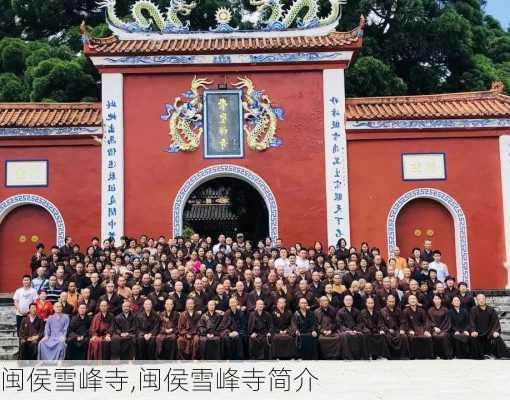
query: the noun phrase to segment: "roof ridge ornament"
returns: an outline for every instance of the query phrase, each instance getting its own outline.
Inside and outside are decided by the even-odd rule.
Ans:
[[[499,94],[503,94],[505,89],[504,83],[501,81],[496,81],[492,82],[490,91]]]
[[[319,13],[320,9],[319,0],[294,0],[288,9],[284,10],[283,0],[250,0],[250,4],[256,7],[257,19],[254,24],[257,29],[240,31],[239,28],[230,26],[232,15],[231,10],[223,7],[218,8],[215,14],[217,26],[206,31],[191,31],[189,20],[184,20],[196,6],[198,2],[185,0],[169,0],[169,5],[164,14],[157,5],[150,0],[137,0],[131,8],[132,21],[125,21],[116,15],[116,0],[99,0],[98,6],[105,9],[107,23],[111,31],[121,39],[176,39],[189,38],[194,36],[203,39],[227,37],[260,37],[322,36],[334,31],[342,14],[342,9],[348,0],[328,0],[331,7],[330,13],[326,17],[320,18]],[[266,18],[267,11],[271,12]],[[304,11],[304,16],[300,17]]]

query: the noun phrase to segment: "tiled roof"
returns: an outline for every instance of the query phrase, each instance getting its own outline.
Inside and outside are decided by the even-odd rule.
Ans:
[[[185,210],[184,215],[184,219],[192,221],[214,220],[233,221],[238,219],[238,215],[234,214],[228,205],[194,205],[189,209]]]
[[[15,127],[25,127],[29,128],[36,127],[40,128],[47,127],[65,127],[88,126],[102,126],[101,113],[101,103],[0,103],[0,128]]]
[[[138,55],[189,54],[213,54],[218,52],[229,53],[241,53],[259,51],[279,52],[284,51],[300,51],[307,50],[311,51],[332,50],[355,50],[360,48],[362,43],[361,26],[349,32],[333,32],[323,36],[266,37],[236,38],[210,38],[206,39],[194,38],[153,40],[121,40],[115,36],[99,39],[91,37],[85,47],[85,53],[90,56],[99,55]]]
[[[346,115],[348,121],[369,120],[447,119],[464,118],[510,118],[510,97],[502,94],[502,90],[496,83],[490,91],[458,93],[434,95],[383,97],[361,98],[346,99]]]

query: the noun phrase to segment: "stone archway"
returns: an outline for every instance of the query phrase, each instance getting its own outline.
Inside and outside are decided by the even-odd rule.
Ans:
[[[62,215],[57,207],[50,201],[38,195],[30,194],[18,194],[10,197],[0,202],[0,223],[11,210],[23,205],[36,205],[42,207],[50,214],[54,221],[56,226],[56,238],[55,242],[57,246],[63,246],[65,242],[65,224]]]
[[[269,234],[273,241],[278,237],[278,210],[275,197],[268,184],[258,175],[247,168],[231,164],[219,164],[202,169],[187,179],[178,191],[174,201],[172,213],[172,232],[174,237],[181,235],[183,228],[183,214],[186,203],[189,197],[198,186],[212,179],[223,177],[230,177],[239,179],[245,181],[256,189],[261,196],[265,203],[268,211],[268,216]]]
[[[396,245],[396,223],[398,215],[404,206],[413,200],[421,198],[431,199],[437,201],[447,209],[453,218],[455,235],[456,269],[458,279],[465,282],[470,286],[470,274],[468,244],[466,217],[459,203],[452,197],[446,193],[440,190],[432,188],[416,188],[405,193],[396,200],[390,209],[387,219],[387,232],[388,254],[391,253]]]

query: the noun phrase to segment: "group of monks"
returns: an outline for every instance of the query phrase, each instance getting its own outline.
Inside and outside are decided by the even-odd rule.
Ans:
[[[234,240],[221,235],[216,244],[195,234],[190,240],[141,237],[138,241],[126,238],[118,248],[112,241],[105,241],[101,247],[95,237],[84,255],[69,237],[64,247],[52,247],[50,255],[44,254],[44,246],[39,245],[31,261],[32,276],[24,277],[24,287],[37,289],[38,295],[22,318],[19,327],[20,359],[140,360],[301,359],[408,359],[509,357],[509,353],[502,338],[498,315],[481,293],[473,297],[464,282],[456,283],[454,276],[444,276],[444,282],[423,268],[428,264],[417,259],[414,268],[398,266],[397,257],[393,253],[386,264],[376,249],[346,249],[342,243],[324,253],[318,241],[310,250],[298,245],[286,249],[281,242],[261,241],[255,248],[241,236]]]

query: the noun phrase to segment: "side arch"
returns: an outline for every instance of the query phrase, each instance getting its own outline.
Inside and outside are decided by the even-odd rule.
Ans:
[[[52,202],[41,196],[32,194],[18,194],[10,197],[0,202],[0,224],[8,213],[19,206],[26,205],[36,205],[42,207],[50,214],[54,221],[56,226],[56,238],[55,242],[57,246],[63,246],[65,242],[65,224],[61,213],[57,207]]]
[[[181,235],[183,228],[183,216],[184,208],[189,197],[197,187],[203,183],[212,179],[223,177],[228,177],[240,179],[246,182],[255,188],[263,198],[268,210],[268,216],[269,234],[273,241],[278,237],[278,209],[275,197],[268,184],[258,175],[247,168],[231,164],[219,164],[202,169],[187,179],[177,193],[173,204],[172,217],[172,231],[174,237]]]
[[[387,219],[387,232],[388,254],[391,253],[396,245],[396,223],[398,215],[404,206],[411,201],[420,198],[425,198],[435,200],[444,206],[452,216],[454,223],[456,258],[456,269],[458,280],[463,281],[470,285],[470,271],[468,246],[467,223],[465,215],[459,203],[451,196],[440,190],[432,188],[416,188],[405,193],[396,200],[390,209]]]

